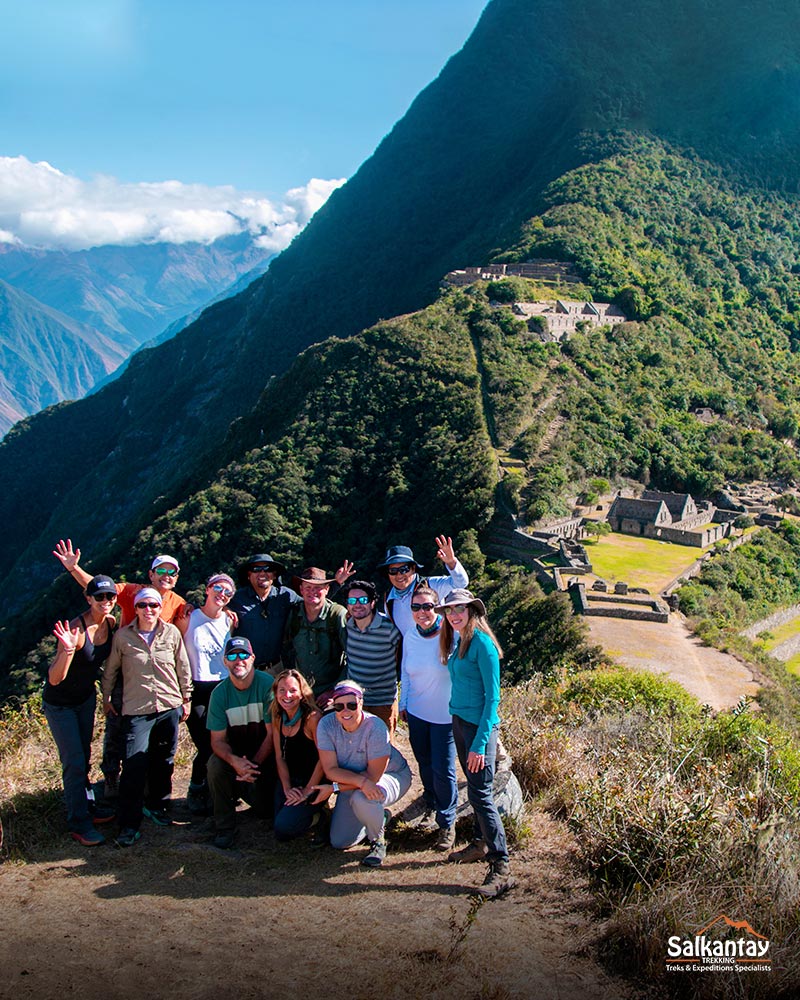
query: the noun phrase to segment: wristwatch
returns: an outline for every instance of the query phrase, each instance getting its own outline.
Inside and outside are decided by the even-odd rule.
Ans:
[[[339,793],[340,788],[339,787],[339,783],[335,781],[334,781],[330,784],[332,784],[332,788],[334,793]]]

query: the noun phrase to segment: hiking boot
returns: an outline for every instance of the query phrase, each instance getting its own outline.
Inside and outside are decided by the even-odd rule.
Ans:
[[[207,787],[205,783],[198,784],[190,783],[188,790],[186,802],[190,813],[200,816],[209,815],[211,811]]]
[[[447,861],[457,863],[471,863],[483,861],[488,851],[485,842],[478,840],[474,840],[465,847],[449,854]]]
[[[172,825],[173,821],[166,809],[162,808],[158,808],[152,809],[145,806],[143,809],[143,814],[158,826],[168,826]]]
[[[141,835],[140,831],[130,828],[124,828],[117,837],[116,840],[117,845],[124,848],[130,847],[140,839]]]
[[[213,841],[213,846],[222,850],[229,850],[234,846],[236,835],[236,831],[223,831],[216,834]]]
[[[432,833],[439,829],[436,819],[436,815],[435,810],[427,807],[417,823],[417,830],[423,833]]]
[[[516,881],[510,873],[509,862],[497,860],[490,862],[487,874],[482,885],[471,889],[472,893],[488,898],[495,898],[516,886]]]
[[[451,851],[454,846],[456,837],[455,824],[448,827],[439,828],[437,837],[434,843],[434,850],[442,852]]]
[[[100,825],[108,823],[116,818],[116,810],[111,807],[99,804],[95,802],[89,802],[89,811],[92,821],[95,825]]]
[[[90,847],[102,845],[105,841],[105,837],[98,831],[93,829],[85,832],[70,831],[70,836],[83,846]]]
[[[361,861],[362,865],[373,868],[381,866],[386,856],[387,847],[385,836],[381,835],[380,839],[370,842],[370,851]]]
[[[310,844],[311,848],[321,848],[330,845],[330,813],[326,810],[315,815],[312,837]]]

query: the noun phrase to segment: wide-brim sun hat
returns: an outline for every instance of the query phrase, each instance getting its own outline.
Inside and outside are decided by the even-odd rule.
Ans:
[[[303,582],[308,583],[318,587],[323,586],[330,586],[336,582],[335,577],[331,578],[327,577],[325,572],[322,568],[312,566],[304,568],[300,575],[292,577],[292,587],[295,591],[299,591]]]
[[[440,604],[435,607],[436,613],[444,613],[446,608],[456,606],[465,606],[474,608],[480,616],[486,616],[486,609],[482,600],[474,596],[470,590],[458,588],[450,591]]]
[[[281,563],[276,560],[268,553],[258,553],[251,556],[239,565],[237,572],[238,579],[243,584],[248,583],[248,576],[249,568],[252,564],[261,563],[267,564],[268,569],[280,576],[286,573],[286,567]]]
[[[410,547],[401,545],[390,547],[387,551],[383,562],[378,565],[378,569],[385,570],[389,565],[407,563],[412,564],[419,570],[423,570],[423,565],[417,562]]]

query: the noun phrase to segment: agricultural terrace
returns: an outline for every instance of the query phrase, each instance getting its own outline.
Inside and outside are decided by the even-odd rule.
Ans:
[[[800,614],[798,616],[785,623],[770,630],[763,639],[759,638],[758,643],[765,651],[772,652],[785,643],[800,636]],[[795,675],[800,676],[800,652],[796,652],[783,662],[788,670]],[[782,656],[778,655],[779,659],[783,660]]]
[[[705,550],[647,538],[614,533],[595,539],[588,539],[583,542],[592,564],[594,575],[611,583],[623,581],[632,586],[645,587],[652,593],[658,593],[696,561]]]

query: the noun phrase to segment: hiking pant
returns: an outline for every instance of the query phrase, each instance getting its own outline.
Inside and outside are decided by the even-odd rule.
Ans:
[[[91,745],[95,712],[96,696],[94,692],[83,703],[73,706],[56,706],[43,701],[43,710],[58,750],[61,763],[68,830],[84,835],[94,828],[88,805],[87,792]]]
[[[142,820],[145,789],[147,787],[147,807],[153,809],[164,809],[170,801],[172,790],[172,778],[182,706],[160,712],[122,717],[126,753],[120,781],[118,817],[121,829],[131,828],[138,830]]]
[[[377,782],[378,787],[384,792],[384,798],[381,802],[368,799],[360,789],[343,790],[338,793],[331,820],[330,841],[332,848],[343,849],[357,844],[366,837],[369,842],[377,841],[383,833],[385,820],[384,807],[395,803],[409,790],[412,779],[410,770],[407,765],[399,771],[384,774]]]
[[[478,726],[466,721],[457,716],[453,716],[453,734],[458,757],[467,780],[468,801],[472,807],[480,834],[480,839],[484,840],[488,849],[487,860],[508,861],[508,852],[503,824],[493,798],[493,790],[498,732],[498,726],[493,727],[484,753],[485,765],[477,774],[467,770],[467,755],[477,733]]]

